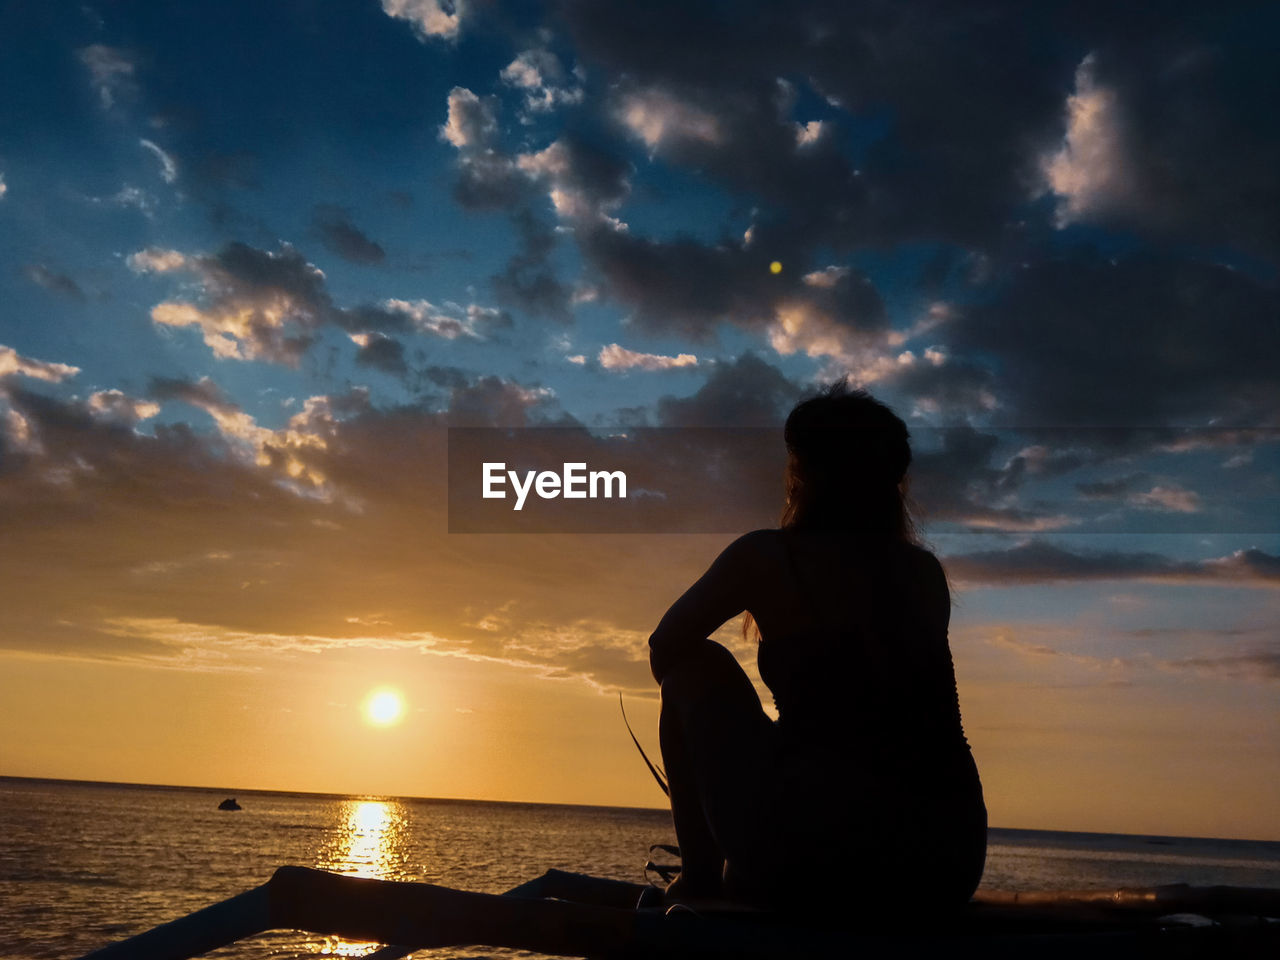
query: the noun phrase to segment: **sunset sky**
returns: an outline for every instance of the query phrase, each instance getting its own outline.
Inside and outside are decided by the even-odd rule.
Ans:
[[[1280,75],[1274,51],[1280,11],[1257,3],[1157,4],[1120,14],[1112,4],[466,2],[438,0],[151,3],[7,4],[0,12],[0,651],[0,774],[292,790],[659,806],[663,801],[621,724],[619,690],[645,748],[656,751],[657,702],[645,642],[665,609],[732,538],[732,533],[449,533],[447,427],[579,427],[600,437],[638,427],[772,427],[814,385],[846,374],[901,413],[917,440],[912,492],[956,592],[951,635],[966,730],[983,777],[993,826],[1280,839],[1280,176]],[[781,430],[774,457],[678,458],[658,482],[727,507],[747,528],[772,524],[781,505]],[[369,698],[389,687],[405,712],[374,723]],[[719,635],[754,672],[754,653],[733,621]]]

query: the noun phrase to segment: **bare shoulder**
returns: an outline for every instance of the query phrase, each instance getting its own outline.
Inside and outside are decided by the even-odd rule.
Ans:
[[[731,546],[740,545],[745,549],[754,550],[767,550],[776,549],[784,530],[777,528],[761,528],[743,534],[736,539]]]
[[[762,528],[743,534],[730,543],[721,554],[721,560],[740,568],[759,569],[768,565],[778,554],[782,547],[781,537],[782,531],[775,528]]]

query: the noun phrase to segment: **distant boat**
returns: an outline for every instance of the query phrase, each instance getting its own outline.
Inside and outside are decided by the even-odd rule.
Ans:
[[[237,811],[242,810],[242,808],[235,798],[226,798],[218,805],[218,809],[224,811]]]

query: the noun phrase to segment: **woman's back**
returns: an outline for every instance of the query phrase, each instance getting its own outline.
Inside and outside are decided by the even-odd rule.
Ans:
[[[852,547],[838,538],[780,530],[776,537],[781,567],[776,597],[765,603],[758,656],[761,678],[773,693],[782,735],[797,748],[855,746],[886,770],[914,780],[923,769],[920,758],[940,759],[966,750],[947,636],[949,598],[942,569],[930,552],[900,540]]]

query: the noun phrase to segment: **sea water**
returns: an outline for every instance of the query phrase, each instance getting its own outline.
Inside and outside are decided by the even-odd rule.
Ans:
[[[216,808],[227,791],[0,779],[0,959],[71,958],[260,884],[281,864],[297,864],[363,877],[423,881],[482,892],[500,893],[553,868],[642,883],[649,844],[674,841],[668,813],[661,810],[372,797],[345,797],[253,792],[236,793],[243,810],[227,813]],[[983,887],[1011,890],[1130,886],[1179,882],[1280,887],[1280,843],[992,829]],[[365,956],[377,946],[331,937],[282,932],[265,935],[209,954],[238,960],[323,956]],[[416,959],[536,955],[484,947],[415,952]]]

